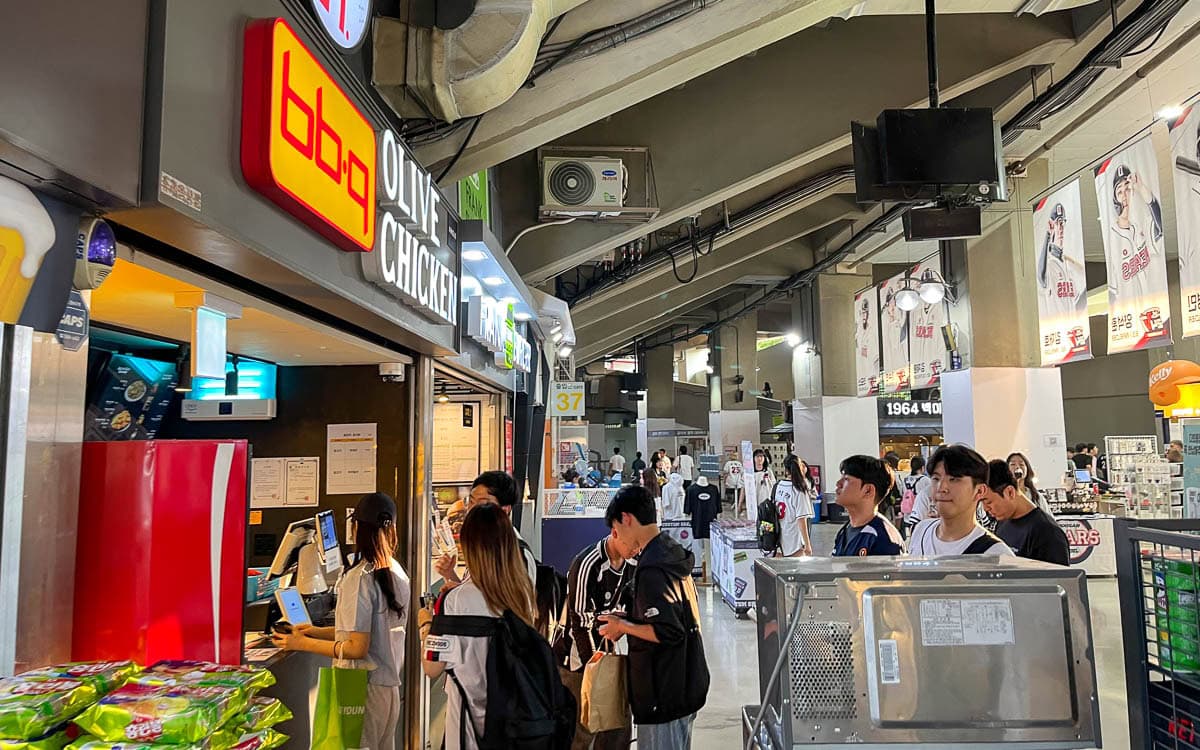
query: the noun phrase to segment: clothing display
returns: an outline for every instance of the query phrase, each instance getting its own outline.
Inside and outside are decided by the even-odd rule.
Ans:
[[[726,489],[741,489],[743,485],[742,479],[743,475],[743,468],[741,462],[734,460],[729,460],[724,465],[722,472],[724,479],[724,485]]]
[[[669,520],[682,517],[685,512],[685,494],[682,475],[673,472],[668,478],[666,485],[662,487],[661,499],[662,519]]]
[[[704,479],[702,483],[693,484],[686,492],[686,498],[683,510],[690,515],[693,534],[696,539],[710,539],[710,524],[720,515],[721,503],[718,491]]]

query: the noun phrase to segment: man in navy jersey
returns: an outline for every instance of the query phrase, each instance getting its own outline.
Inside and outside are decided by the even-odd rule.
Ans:
[[[832,556],[869,556],[902,554],[902,538],[896,528],[876,511],[879,502],[888,495],[892,486],[892,474],[880,459],[864,455],[855,455],[844,460],[840,466],[841,476],[836,485],[836,500],[849,514],[849,521],[838,531]]]

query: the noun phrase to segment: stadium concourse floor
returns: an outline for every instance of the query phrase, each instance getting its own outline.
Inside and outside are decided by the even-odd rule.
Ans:
[[[759,687],[756,625],[753,619],[739,620],[713,587],[700,587],[701,624],[712,681],[708,702],[697,718],[693,740],[693,750],[726,750],[741,747],[742,735],[740,716],[742,706],[759,703]],[[1120,617],[1115,578],[1091,578],[1089,584],[1092,623],[1098,661],[1103,747],[1121,750],[1129,748]],[[818,554],[827,554],[832,548],[837,526],[825,522],[812,527],[813,546]]]

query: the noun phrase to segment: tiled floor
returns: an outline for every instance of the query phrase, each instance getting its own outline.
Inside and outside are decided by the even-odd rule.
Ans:
[[[742,735],[740,716],[742,706],[759,703],[756,623],[752,620],[738,620],[713,588],[701,588],[702,625],[712,682],[707,705],[699,714],[694,731],[693,750],[728,750],[741,747]],[[1126,712],[1124,674],[1119,607],[1115,579],[1091,579],[1088,584],[1099,675],[1102,731],[1105,748],[1125,749],[1129,747]],[[831,523],[814,526],[814,546],[819,553],[830,549],[836,529]]]

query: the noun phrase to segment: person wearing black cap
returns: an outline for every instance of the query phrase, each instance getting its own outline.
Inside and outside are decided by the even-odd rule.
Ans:
[[[275,644],[285,650],[306,651],[334,658],[334,666],[367,669],[369,676],[361,746],[373,750],[395,750],[397,728],[402,711],[402,677],[404,669],[406,630],[411,593],[409,577],[393,556],[397,545],[396,506],[391,497],[382,493],[372,493],[361,498],[353,513],[352,526],[359,561],[344,574],[338,585],[334,627],[294,626],[291,633],[274,635]]]

